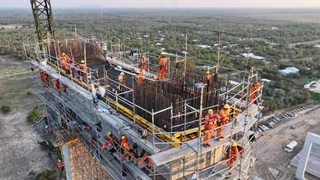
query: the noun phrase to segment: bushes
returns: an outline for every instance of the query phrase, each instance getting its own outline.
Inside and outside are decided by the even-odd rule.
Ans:
[[[40,110],[36,107],[28,114],[27,119],[27,121],[30,123],[32,123],[34,119],[38,116],[39,116],[40,112]]]
[[[56,170],[53,170],[47,169],[45,170],[41,173],[36,176],[35,180],[51,180],[55,179]]]
[[[1,111],[5,114],[9,113],[11,110],[12,109],[8,106],[4,105],[1,107]]]

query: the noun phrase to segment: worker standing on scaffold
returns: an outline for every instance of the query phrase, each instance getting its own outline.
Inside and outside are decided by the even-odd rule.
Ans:
[[[203,146],[206,147],[210,147],[209,141],[210,141],[212,133],[214,132],[214,130],[217,126],[217,120],[220,118],[219,115],[215,114],[214,113],[212,109],[210,109],[209,108],[208,113],[205,117],[205,122],[204,127],[205,133]]]
[[[158,75],[158,80],[159,80],[163,79],[166,74],[167,62],[167,60],[165,52],[161,52],[161,56],[158,67],[159,68]]]

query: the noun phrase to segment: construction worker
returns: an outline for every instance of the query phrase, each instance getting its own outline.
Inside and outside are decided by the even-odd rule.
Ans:
[[[151,168],[152,162],[151,158],[149,158],[150,155],[151,154],[146,151],[144,149],[141,154],[144,155],[142,157],[137,163],[138,166],[142,163],[147,160],[148,162],[147,167]]]
[[[125,80],[125,76],[124,72],[121,72],[119,76],[118,77],[118,82],[119,84],[117,88],[118,89],[118,93],[120,93],[124,91],[124,87],[126,84]]]
[[[164,77],[166,73],[167,63],[167,59],[165,53],[166,52],[161,52],[161,56],[158,67],[159,67],[158,76],[158,78],[159,80],[164,78]]]
[[[254,76],[253,81],[251,85],[250,92],[250,98],[249,102],[252,103],[254,100],[256,96],[256,94],[258,94],[260,90],[260,83],[258,81],[257,77],[255,77]],[[258,103],[256,100],[255,103]]]
[[[66,74],[70,74],[69,65],[70,61],[70,57],[64,53],[62,53],[61,57],[60,55],[62,69],[66,71]]]
[[[121,158],[122,160],[124,156],[127,160],[133,160],[135,156],[135,155],[131,149],[128,143],[128,141],[126,137],[126,136],[123,135],[121,138],[121,147],[120,145],[121,151]],[[130,156],[129,154],[130,152]]]
[[[41,75],[41,79],[44,85],[44,87],[49,87],[49,81],[48,74],[44,71],[42,71]]]
[[[229,104],[225,104],[223,108],[219,111],[220,121],[219,120],[218,124],[220,128],[217,129],[217,137],[223,138],[222,135],[224,128],[225,130],[225,128],[224,124],[225,125],[228,123],[230,116],[231,109]]]
[[[142,77],[144,76],[142,76],[140,71],[135,72],[137,73],[135,77],[135,80],[138,86],[140,86],[142,83],[144,78]]]
[[[87,65],[85,64],[85,60],[81,60],[81,64],[75,67],[79,69],[80,79],[83,81],[87,81]]]
[[[106,57],[107,53],[107,44],[105,42],[103,45],[103,53]]]
[[[212,76],[209,70],[206,72],[206,75],[205,82],[207,85],[207,92],[211,92],[212,86]]]
[[[57,79],[53,81],[55,82],[53,83],[55,88],[57,89],[57,93],[60,95],[61,94],[62,86],[60,84],[59,80]]]
[[[118,139],[117,138],[112,132],[113,131],[109,131],[108,133],[108,137],[107,135],[106,140],[103,145],[101,149],[101,151],[104,151],[106,147],[106,146],[113,147],[117,147],[117,143],[119,143]],[[116,151],[115,148],[113,148],[111,149],[110,150],[111,153]]]
[[[205,122],[204,126],[205,134],[203,146],[205,147],[209,147],[210,146],[209,142],[211,138],[212,132],[213,134],[215,127],[216,129],[217,123],[217,119],[219,119],[219,116],[216,114],[214,114],[212,109],[210,109],[209,108],[208,113],[205,117]]]
[[[146,71],[146,65],[147,61],[146,54],[143,54],[140,65],[140,70],[142,73],[144,75]]]
[[[233,141],[230,146],[231,146],[231,150],[229,149],[226,150],[225,160],[228,160],[229,158],[229,165],[232,166],[237,157],[239,153],[239,148],[238,150],[237,142],[235,141]]]

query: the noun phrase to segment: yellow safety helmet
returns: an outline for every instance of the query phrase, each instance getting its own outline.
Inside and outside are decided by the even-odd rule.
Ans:
[[[210,71],[206,71],[206,74],[210,74]]]
[[[237,147],[237,143],[238,142],[234,141],[231,143],[231,147]]]
[[[140,73],[139,69],[138,71],[136,71],[137,74],[141,74]]]
[[[165,52],[161,52],[161,55],[165,55]]]
[[[109,131],[108,133],[109,137],[112,133],[112,131]]]
[[[211,109],[209,109],[208,112],[209,114],[213,114],[213,110]]]
[[[63,53],[62,52],[62,56],[65,56],[67,54]]]
[[[121,139],[123,140],[126,139],[126,136],[122,135]]]
[[[81,60],[81,64],[84,64],[85,62],[85,60]]]
[[[125,75],[123,71],[122,73],[121,71],[120,76],[124,76]]]
[[[229,104],[225,104],[224,107],[226,109],[230,109],[230,105]]]

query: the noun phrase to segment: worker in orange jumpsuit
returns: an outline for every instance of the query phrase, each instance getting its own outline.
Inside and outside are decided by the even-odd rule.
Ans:
[[[123,135],[121,138],[121,147],[120,145],[121,151],[121,159],[125,158],[124,157],[128,160],[133,160],[135,156],[135,155],[131,149],[128,143],[128,141],[126,137],[126,136]]]
[[[158,78],[159,80],[164,78],[164,77],[166,73],[167,63],[167,59],[165,53],[166,52],[161,52],[161,56],[158,67],[159,67],[158,76]]]
[[[228,160],[229,158],[229,165],[232,166],[237,157],[239,153],[239,150],[237,146],[237,142],[235,141],[234,140],[231,144],[231,150],[229,149],[228,148],[225,156],[225,160]]]
[[[62,55],[60,57],[61,61],[61,65],[62,69],[66,71],[66,74],[70,74],[69,65],[70,57],[64,53],[62,53]]]
[[[223,108],[219,111],[220,120],[218,124],[219,126],[223,126],[217,129],[217,137],[223,138],[222,135],[223,131],[225,128],[225,126],[228,122],[230,115],[231,109],[229,104],[225,104]]]
[[[206,75],[205,82],[207,85],[207,92],[211,92],[212,86],[212,76],[209,70],[208,72],[207,70]]]
[[[213,114],[213,110],[209,108],[208,113],[205,117],[205,122],[204,126],[205,134],[203,146],[205,147],[209,147],[210,146],[209,142],[211,138],[211,136],[214,131],[213,129],[215,129],[217,125],[217,119],[219,119],[219,115],[215,114]]]
[[[104,151],[107,146],[112,147],[114,148],[110,149],[110,151],[111,153],[116,151],[114,147],[115,147],[119,146],[116,144],[119,143],[119,142],[116,136],[113,134],[112,133],[110,130],[108,133],[108,137],[107,135],[106,140],[103,145],[101,149],[101,151]]]
[[[87,65],[85,64],[85,60],[81,60],[81,64],[75,67],[79,69],[80,79],[83,81],[87,81]]]
[[[57,89],[57,93],[60,95],[61,94],[62,86],[60,84],[59,80],[57,79],[53,81],[55,82],[53,83],[55,88]]]
[[[249,101],[250,103],[253,102],[256,96],[256,94],[258,94],[260,90],[260,83],[258,81],[257,77],[254,77],[253,81],[251,85],[250,92],[250,99]]]
[[[41,75],[41,79],[44,85],[44,87],[49,87],[49,83],[48,74],[44,71],[42,71]]]
[[[152,161],[150,157],[149,159],[150,153],[146,152],[148,151],[143,150],[141,154],[143,154],[143,156],[137,163],[138,166],[146,160],[148,161],[147,167],[148,166],[150,168],[152,164]]]
[[[140,68],[140,72],[141,70],[142,74],[145,74],[146,70],[146,65],[147,61],[146,54],[143,54],[141,61]]]
[[[144,79],[140,72],[141,71],[137,71],[137,73],[135,77],[135,80],[138,86],[140,86],[142,83]]]

